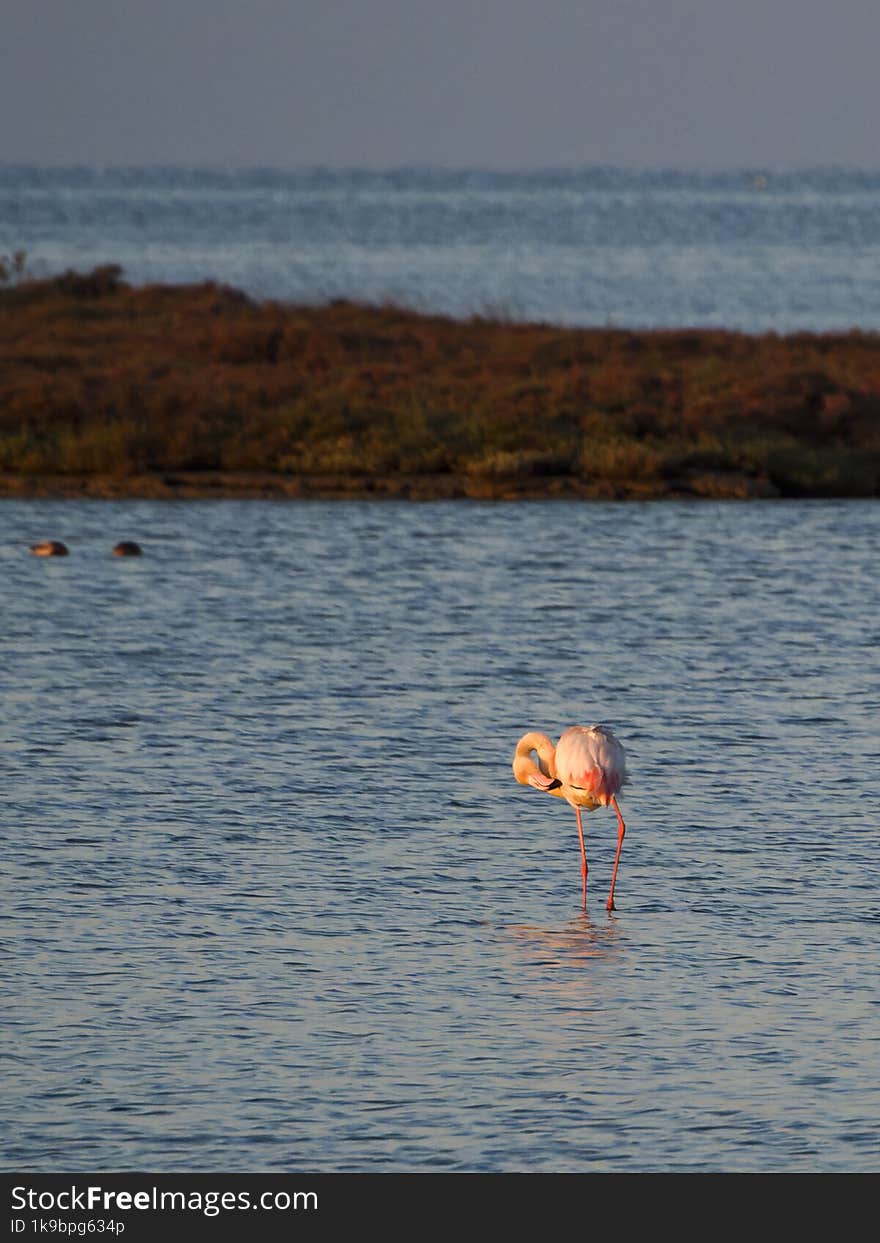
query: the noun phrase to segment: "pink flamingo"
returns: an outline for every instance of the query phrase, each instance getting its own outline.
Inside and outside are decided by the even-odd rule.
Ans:
[[[595,724],[591,727],[573,726],[564,731],[556,747],[544,733],[528,732],[517,743],[513,764],[513,773],[518,782],[564,799],[575,809],[582,860],[583,907],[585,911],[588,869],[580,809],[593,810],[600,806],[613,805],[618,818],[618,842],[609,894],[606,904],[607,911],[614,911],[614,890],[625,827],[616,796],[627,779],[624,749],[611,730]]]

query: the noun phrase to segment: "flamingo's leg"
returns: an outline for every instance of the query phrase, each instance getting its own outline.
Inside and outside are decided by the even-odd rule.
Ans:
[[[621,849],[626,827],[623,819],[615,796],[611,795],[611,801],[617,814],[618,822],[618,841],[616,855],[613,869],[611,885],[606,907],[609,912],[615,909],[614,900],[614,890],[621,851]]]
[[[587,888],[588,866],[586,857],[580,807],[575,806],[575,808],[582,860],[582,879],[583,907],[586,912],[586,896]]]

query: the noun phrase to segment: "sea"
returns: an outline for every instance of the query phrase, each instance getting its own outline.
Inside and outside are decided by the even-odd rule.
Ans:
[[[402,305],[427,312],[592,326],[659,327],[712,326],[750,332],[877,330],[880,326],[880,173],[841,169],[802,171],[741,170],[725,173],[591,169],[512,173],[402,169],[385,172],[87,168],[0,166],[0,253],[26,252],[29,270],[37,276],[115,262],[132,283],[221,281],[260,299],[315,303],[337,298]]]
[[[6,499],[0,502],[0,774],[3,792],[0,1168],[36,1172],[872,1172],[880,1166],[880,509],[875,501],[610,502],[196,501]],[[1,251],[24,249],[37,273],[119,262],[130,280],[216,280],[276,299],[393,301],[460,316],[488,313],[565,323],[712,324],[750,331],[877,329],[880,177],[851,173],[688,175],[594,171],[536,176],[412,171],[384,174],[5,169],[0,180]],[[626,750],[629,779],[619,800],[626,823],[613,913],[605,905],[617,843],[617,817],[605,808],[585,816],[589,885],[583,912],[576,817],[566,803],[514,782],[510,762],[521,734],[596,722],[612,727]],[[35,558],[28,548],[40,539],[63,539],[68,557]],[[142,557],[111,556],[121,539],[138,541]]]

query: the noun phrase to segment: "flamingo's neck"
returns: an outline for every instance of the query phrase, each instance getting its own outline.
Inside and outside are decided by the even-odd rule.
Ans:
[[[523,736],[518,742],[513,763],[514,776],[520,784],[530,784],[530,777],[539,776],[555,778],[555,749],[550,739],[543,733],[533,731]],[[539,758],[536,765],[533,754]]]

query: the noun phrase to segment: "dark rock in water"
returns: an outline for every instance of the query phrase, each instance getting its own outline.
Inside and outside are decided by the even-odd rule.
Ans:
[[[116,544],[113,550],[113,556],[137,556],[142,555],[142,550],[137,543],[130,541],[123,541]]]
[[[68,555],[69,550],[63,542],[54,540],[47,540],[31,546],[30,551],[34,556],[64,556]]]

